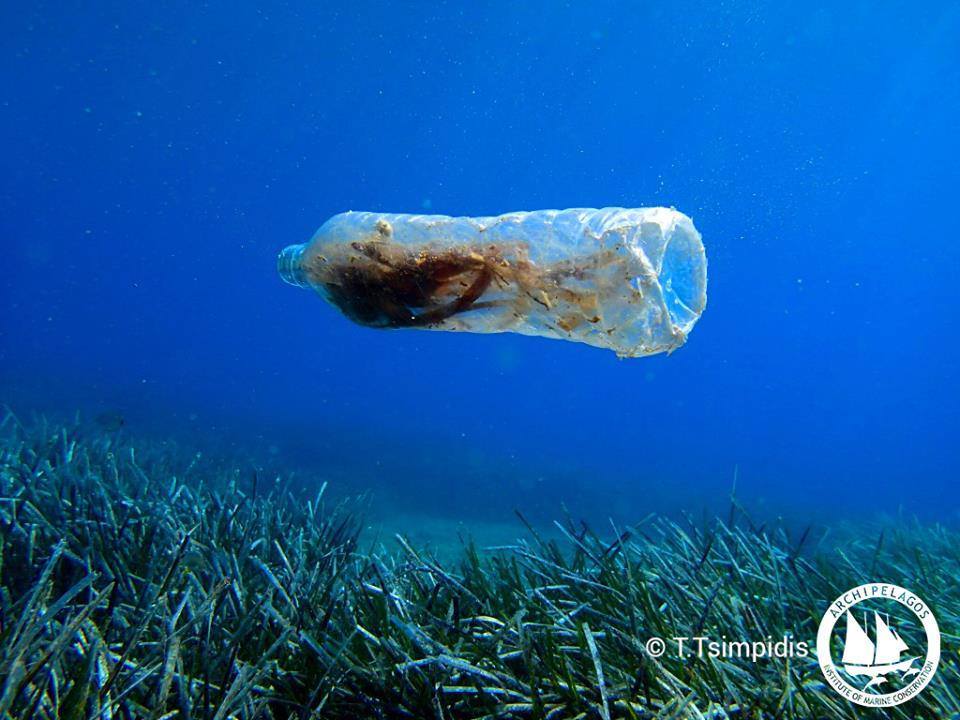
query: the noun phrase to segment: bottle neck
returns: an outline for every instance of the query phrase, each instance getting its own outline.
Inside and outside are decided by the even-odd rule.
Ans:
[[[309,287],[309,283],[301,264],[302,257],[306,247],[305,243],[304,244],[291,245],[282,250],[277,259],[277,269],[282,279],[289,284],[299,287]]]

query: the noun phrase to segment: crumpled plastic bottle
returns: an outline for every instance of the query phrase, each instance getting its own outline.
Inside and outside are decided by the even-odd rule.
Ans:
[[[324,223],[308,243],[286,247],[278,258],[278,271],[289,284],[313,289],[357,323],[376,328],[420,328],[481,333],[510,332],[575,341],[613,350],[622,357],[636,357],[671,351],[683,344],[706,306],[707,263],[701,238],[689,217],[671,208],[548,210],[510,213],[494,217],[477,217],[349,212],[336,215]]]

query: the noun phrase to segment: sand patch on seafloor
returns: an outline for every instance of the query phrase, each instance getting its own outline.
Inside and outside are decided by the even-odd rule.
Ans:
[[[416,548],[429,550],[437,559],[454,560],[462,554],[465,543],[472,541],[479,551],[494,551],[499,548],[515,545],[518,541],[530,537],[530,531],[516,518],[506,518],[502,521],[480,520],[465,520],[434,515],[405,513],[384,516],[380,513],[373,512],[365,524],[361,538],[361,548],[370,544],[393,552],[401,547],[396,537],[400,535]],[[536,531],[544,539],[561,538],[560,532],[553,526],[536,526]]]

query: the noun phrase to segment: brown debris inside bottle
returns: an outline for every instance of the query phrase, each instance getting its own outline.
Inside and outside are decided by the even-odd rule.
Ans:
[[[358,254],[349,263],[328,269],[322,281],[332,302],[346,315],[360,324],[376,327],[421,327],[439,323],[471,308],[489,287],[494,277],[492,260],[476,253],[464,253],[450,250],[437,254],[420,253],[411,257],[375,243],[352,243]]]
[[[532,302],[549,311],[562,305],[562,312],[550,325],[567,333],[602,322],[597,289],[581,290],[578,286],[597,269],[615,262],[616,256],[613,252],[599,253],[576,263],[563,261],[544,267],[531,263],[523,245],[449,246],[408,247],[391,242],[391,228],[384,222],[369,239],[327,247],[323,255],[315,256],[305,268],[312,283],[323,287],[330,301],[352,320],[362,325],[379,328],[405,328],[434,326],[472,310],[509,306],[511,312],[505,316],[517,321],[528,315]]]

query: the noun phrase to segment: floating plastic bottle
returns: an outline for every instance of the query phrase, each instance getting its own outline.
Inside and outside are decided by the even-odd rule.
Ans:
[[[349,318],[363,325],[379,328],[420,328],[481,333],[510,332],[575,341],[613,350],[622,357],[636,357],[671,351],[683,344],[706,305],[706,257],[700,236],[689,217],[675,210],[661,207],[551,210],[510,213],[495,217],[467,217],[349,212],[336,215],[324,223],[308,243],[286,247],[278,257],[278,271],[289,284],[314,289]]]

